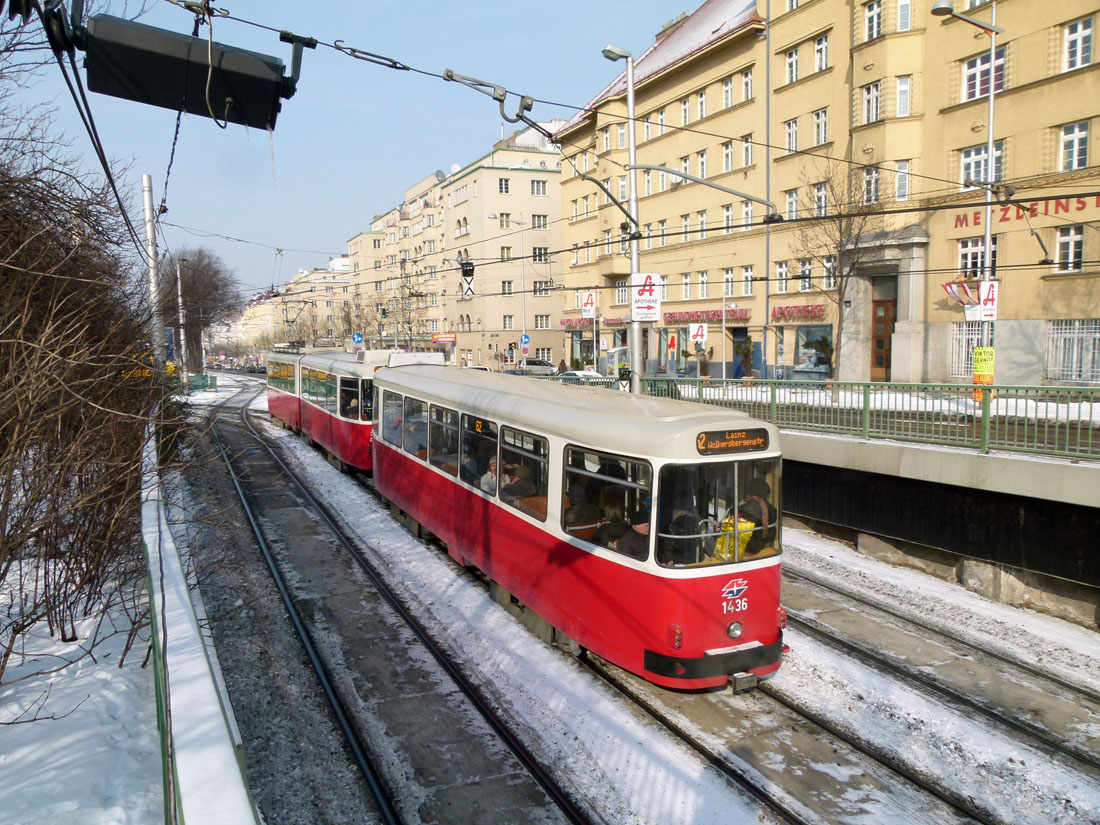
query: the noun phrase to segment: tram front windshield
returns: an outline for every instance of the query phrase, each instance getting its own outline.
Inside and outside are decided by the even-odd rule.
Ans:
[[[658,563],[667,566],[703,566],[754,560],[778,554],[780,550],[780,459],[752,460],[687,465],[673,464],[663,466],[659,473],[656,554]]]

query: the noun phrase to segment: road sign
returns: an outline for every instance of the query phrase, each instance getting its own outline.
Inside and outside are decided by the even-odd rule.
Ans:
[[[984,321],[993,321],[997,320],[997,308],[999,293],[999,282],[995,281],[983,281],[979,283],[979,320]]]
[[[522,354],[526,356],[527,355],[529,354],[529,349],[527,346],[523,346],[525,347],[522,347]]]
[[[352,340],[354,344],[361,344],[363,341],[363,336],[360,332],[355,332],[352,336]]]
[[[587,291],[582,294],[581,310],[583,319],[591,319],[595,318],[596,310],[596,295],[595,291]]]
[[[472,298],[474,294],[473,283],[473,275],[469,276],[463,275],[463,285],[462,298]]]
[[[659,275],[652,273],[632,273],[631,278],[631,320],[641,322],[657,321],[660,319],[661,301],[658,291]]]
[[[696,323],[689,326],[689,338],[692,343],[698,345],[705,347],[707,339],[707,324],[703,323]]]
[[[525,346],[530,343],[530,336],[527,334],[522,334],[520,340],[521,344]]]

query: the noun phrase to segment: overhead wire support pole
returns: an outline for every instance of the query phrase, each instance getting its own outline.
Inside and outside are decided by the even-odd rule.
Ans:
[[[142,186],[146,231],[146,249],[149,279],[152,337],[150,344],[154,360],[162,365],[167,359],[164,332],[159,303],[159,283],[157,265],[156,220],[154,208],[151,175],[142,174]],[[160,359],[156,358],[159,349]]]

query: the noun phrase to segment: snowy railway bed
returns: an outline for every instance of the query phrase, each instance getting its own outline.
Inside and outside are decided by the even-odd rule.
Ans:
[[[456,822],[455,811],[484,816],[493,821],[584,822],[589,820],[558,789],[444,653],[391,594],[363,556],[325,510],[248,424],[237,396],[215,409],[213,429],[282,598],[378,810],[370,813],[383,822]],[[450,682],[443,691],[425,688]]]
[[[779,675],[753,694],[673,692],[615,672],[679,732],[696,741],[691,748],[570,656],[538,640],[491,598],[480,581],[464,573],[442,552],[413,537],[356,480],[333,469],[318,452],[288,432],[265,425],[264,435],[318,495],[346,517],[345,526],[376,560],[381,573],[452,653],[464,658],[471,676],[532,751],[596,820],[629,823],[791,822],[915,824],[972,821],[1034,825],[1100,822],[1100,782],[1003,733],[998,724],[959,710],[927,691],[889,677],[818,642],[797,627],[790,632],[791,650]],[[861,556],[840,544],[792,529],[786,533],[785,564],[820,574],[854,592],[893,604],[906,603],[912,613],[935,625],[958,625],[968,640],[981,628],[980,640],[1028,661],[1041,649],[1058,677],[1093,691],[1100,685],[1100,644],[1090,631],[1003,605],[988,605],[960,588]],[[329,647],[346,648],[328,600],[353,587],[353,574],[312,568],[300,575],[298,584],[325,625]],[[940,790],[946,798],[974,805],[971,817],[875,761],[881,757]],[[457,817],[453,809],[433,819],[417,808],[420,821],[467,821],[475,808],[465,806]],[[1085,751],[1096,732],[1087,721],[1070,732]],[[362,702],[367,712],[387,716],[386,700]],[[364,697],[374,688],[367,677],[354,677],[353,686]],[[432,743],[442,759],[455,752],[449,742]],[[791,580],[784,597],[803,612]],[[465,804],[481,799],[481,787],[470,789]],[[256,401],[253,418],[263,421],[264,405]],[[286,491],[272,488],[266,496],[281,498]],[[763,795],[778,800],[778,808],[762,802]],[[818,718],[832,734],[804,718]],[[333,782],[315,793],[337,792]]]

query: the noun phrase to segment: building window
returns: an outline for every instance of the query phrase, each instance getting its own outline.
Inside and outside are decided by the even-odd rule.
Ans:
[[[681,216],[682,222],[682,240],[686,242],[691,240],[690,215],[686,214]]]
[[[786,209],[785,216],[787,220],[796,220],[798,211],[798,189],[786,190],[785,197]]]
[[[905,201],[909,199],[910,195],[910,160],[899,160],[896,165],[895,196],[897,201]]]
[[[705,239],[707,228],[707,210],[701,210],[697,214],[698,224],[699,239]]]
[[[507,229],[511,228],[511,217],[510,213],[506,212],[501,212],[499,215],[499,225],[501,229]]]
[[[428,272],[429,280],[437,280],[437,266],[428,266]]]
[[[532,228],[535,230],[544,230],[548,229],[548,215],[544,214],[532,214]]]
[[[726,268],[723,272],[723,298],[730,298],[734,297],[734,268]]]
[[[512,248],[509,246],[501,246],[500,249],[500,261],[507,261],[512,259]]]
[[[698,275],[698,281],[699,283],[698,296],[700,300],[709,298],[709,277],[707,272],[701,271]]]
[[[742,227],[744,231],[746,231],[752,228],[753,220],[753,202],[747,200],[742,203]]]
[[[975,348],[980,345],[982,336],[982,321],[970,321],[968,322],[953,322],[952,330],[951,377],[968,378],[973,375],[973,353]],[[995,329],[995,323],[990,326]]]
[[[622,149],[626,148],[626,128],[625,124],[618,124],[617,131],[617,140],[618,148]]]
[[[959,272],[968,278],[980,279],[984,268],[984,235],[973,238],[959,239]],[[990,277],[994,276],[996,271],[997,249],[997,239],[994,235],[992,246]]]
[[[531,180],[531,196],[547,196],[548,192],[547,180]]]
[[[786,83],[792,83],[798,81],[798,50],[794,49],[786,52]]]
[[[658,172],[658,192],[665,192],[667,189],[667,173],[663,169]]]
[[[792,119],[784,123],[785,143],[787,152],[790,153],[796,152],[798,148],[798,136],[797,119]]]
[[[733,204],[727,204],[723,206],[723,222],[725,234],[732,234],[733,228]]]
[[[733,77],[728,77],[723,80],[722,85],[723,92],[722,99],[723,108],[730,108],[733,104]]]
[[[613,255],[612,242],[612,230],[609,229],[604,231],[604,255],[609,256]]]
[[[662,137],[665,133],[666,121],[666,110],[663,108],[658,111],[658,135]]]
[[[681,105],[682,125],[688,125],[690,122],[690,98],[685,98],[681,100]]]
[[[645,246],[646,250],[652,249],[652,224],[647,222],[644,226]]]
[[[864,167],[864,174],[863,197],[863,204],[872,204],[879,202],[879,171],[877,167]]]
[[[546,330],[550,328],[550,314],[535,314],[535,329],[540,330]]]
[[[535,356],[537,359],[549,361],[552,356],[552,347],[539,347],[535,349]]]
[[[501,292],[502,296],[508,297],[513,295],[513,281],[509,280],[505,280],[501,282]]]
[[[644,196],[648,196],[652,194],[652,174],[651,170],[645,170],[643,173],[643,190]]]
[[[1081,272],[1083,264],[1083,255],[1084,227],[1080,225],[1061,227],[1058,231],[1058,262],[1057,266],[1059,272]]]
[[[510,194],[510,178],[498,178],[498,194]]]
[[[628,303],[629,299],[629,294],[628,281],[624,279],[615,282],[616,289],[615,294],[615,303],[618,305],[624,305]]]
[[[647,114],[643,120],[643,141],[647,141],[651,139],[652,133],[651,115]]]
[[[743,101],[751,100],[753,96],[753,73],[751,68],[742,71],[742,85]]]
[[[814,146],[819,146],[828,142],[828,112],[825,108],[813,111]]]
[[[897,31],[902,32],[911,30],[911,0],[898,0],[897,11]]]
[[[733,170],[733,140],[723,143],[722,146],[723,172],[729,172]]]
[[[1092,61],[1092,18],[1086,18],[1066,24],[1064,28],[1064,67],[1067,71],[1090,65]]]
[[[550,293],[551,281],[545,281],[535,280],[533,286],[533,293],[534,297],[548,297]]]
[[[686,301],[691,299],[691,281],[690,274],[684,273],[682,276],[682,300]]]
[[[742,148],[742,165],[745,167],[753,165],[753,146],[752,133],[741,136]]]
[[[602,130],[603,146],[603,151],[607,153],[610,149],[610,127],[606,127]]]
[[[621,203],[627,200],[627,179],[625,175],[618,176],[618,198]]]
[[[667,244],[667,220],[662,220],[658,222],[658,233],[660,237],[660,246],[664,248]]]
[[[910,99],[911,76],[898,76],[897,81],[896,112],[896,117],[906,117],[910,116],[911,110]]]
[[[686,156],[681,158],[681,171],[686,175],[690,174],[690,156]],[[686,178],[682,178],[683,184],[688,182]]]
[[[629,239],[627,234],[624,232],[620,234],[619,246],[619,250],[620,254],[627,254],[628,250],[628,241]]]
[[[509,314],[503,316],[502,321],[502,330],[514,330],[514,316]]]
[[[707,116],[706,101],[706,89],[699,91],[697,95],[697,109],[698,119],[702,120]]]
[[[775,292],[780,293],[788,293],[788,261],[778,261],[776,264],[776,277]]]
[[[873,0],[865,4],[865,40],[869,41],[878,38],[882,33],[882,7],[881,0]]]
[[[828,290],[836,289],[837,285],[837,258],[834,254],[825,258],[823,264],[823,281],[822,285],[823,289]]]
[[[963,100],[968,101],[989,95],[989,72],[990,54],[986,52],[963,63]],[[1000,93],[1004,88],[1005,50],[1002,46],[996,50],[995,91]]]
[[[532,247],[532,260],[536,263],[549,263],[550,261],[549,247]]]
[[[824,217],[827,215],[828,203],[828,187],[826,183],[818,183],[814,185],[814,213],[816,217]]]
[[[749,296],[753,295],[753,265],[746,265],[741,267],[742,275],[742,296]]]
[[[875,122],[879,120],[881,116],[881,85],[879,80],[862,87],[862,122],[865,124]]]
[[[1088,164],[1088,141],[1089,121],[1083,121],[1067,125],[1062,127],[1061,136],[1061,171],[1068,171],[1086,168]]]
[[[977,146],[967,148],[962,150],[960,157],[961,163],[961,181],[963,189],[976,188],[979,184],[991,182],[989,176],[987,145],[984,143]],[[1003,148],[1003,141],[996,141],[994,145],[994,174],[993,181],[1001,181],[1003,174],[1002,164]]]
[[[706,150],[702,150],[697,153],[698,177],[704,179],[707,177],[707,169],[706,165],[707,159],[707,155]]]
[[[1054,380],[1100,383],[1100,319],[1048,320],[1047,361],[1046,379]]]
[[[828,68],[828,35],[823,35],[815,39],[814,44],[815,66],[815,72],[820,72]]]
[[[661,291],[661,301],[669,301],[669,276],[665,274],[660,275]]]
[[[571,265],[575,266],[579,264],[579,246],[578,242],[573,244],[572,252]]]
[[[812,263],[810,259],[800,259],[799,264],[799,291],[805,292],[812,290]]]

